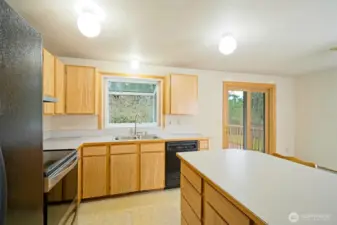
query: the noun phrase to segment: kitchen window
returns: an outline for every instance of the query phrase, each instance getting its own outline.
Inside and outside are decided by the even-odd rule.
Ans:
[[[141,126],[145,127],[150,126],[158,126],[159,117],[160,117],[159,97],[160,81],[153,79],[120,78],[106,78],[105,83],[105,128],[114,127],[133,127],[136,120],[137,122],[137,126]]]

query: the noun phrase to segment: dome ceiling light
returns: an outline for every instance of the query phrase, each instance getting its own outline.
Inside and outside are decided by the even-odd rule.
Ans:
[[[96,37],[100,34],[101,30],[101,25],[97,17],[94,15],[90,13],[83,13],[83,14],[79,16],[77,23],[79,29],[82,34],[87,37],[91,38]]]
[[[219,50],[222,54],[227,55],[232,54],[235,50],[237,47],[237,43],[234,37],[230,35],[224,35],[221,39],[219,43]]]
[[[79,15],[77,22],[77,24],[78,28],[83,35],[90,38],[96,37],[100,34],[101,30],[101,22],[104,21],[105,17],[105,13],[104,12],[96,3],[91,0],[82,0],[77,3],[76,8],[75,6],[76,11]]]

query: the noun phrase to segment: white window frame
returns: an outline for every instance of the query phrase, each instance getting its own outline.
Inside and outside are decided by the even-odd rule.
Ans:
[[[160,81],[159,79],[135,78],[131,78],[109,77],[104,77],[104,90],[105,96],[103,106],[104,104],[104,109],[105,113],[104,120],[105,128],[112,128],[121,127],[130,128],[135,126],[135,123],[125,123],[115,124],[109,123],[109,108],[108,104],[109,94],[128,95],[140,95],[153,96],[156,92],[157,96],[156,100],[157,102],[157,114],[156,116],[157,118],[155,123],[137,123],[137,127],[159,127],[160,121],[159,123],[160,115],[160,96],[159,89]],[[125,82],[140,83],[155,84],[157,85],[155,91],[152,93],[142,93],[120,92],[110,92],[109,89],[109,83],[110,81],[115,82]]]

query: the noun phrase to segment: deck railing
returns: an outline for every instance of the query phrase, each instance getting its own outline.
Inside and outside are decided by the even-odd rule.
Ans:
[[[226,131],[227,129],[227,133],[229,141],[229,148],[233,148],[244,149],[244,130],[242,125],[228,125]],[[263,126],[253,126],[251,127],[252,145],[252,150],[260,151],[264,151],[264,130]]]

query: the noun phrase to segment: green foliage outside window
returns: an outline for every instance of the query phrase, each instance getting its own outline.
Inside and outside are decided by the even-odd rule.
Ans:
[[[155,83],[118,82],[114,81],[109,81],[108,88],[109,93],[108,96],[108,114],[109,112],[108,123],[113,124],[134,123],[137,116],[137,123],[157,123],[157,84]]]

